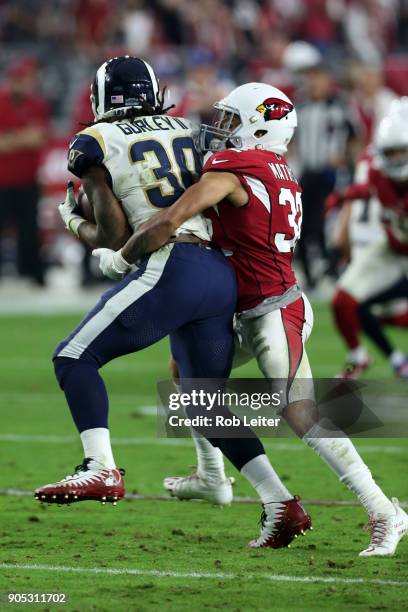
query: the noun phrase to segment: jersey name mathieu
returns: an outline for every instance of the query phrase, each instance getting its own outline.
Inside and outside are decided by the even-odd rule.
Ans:
[[[226,200],[207,212],[213,227],[213,239],[227,254],[236,272],[238,284],[238,312],[253,308],[266,298],[281,295],[297,283],[292,266],[293,253],[296,243],[299,238],[302,216],[301,189],[290,168],[282,157],[270,151],[253,149],[249,150],[225,149],[214,154],[206,160],[203,172],[218,171],[230,172],[236,175],[248,194],[248,203],[242,207],[235,207]]]
[[[381,170],[377,168],[373,160],[369,166],[367,182],[362,184],[355,183],[349,186],[344,192],[344,200],[367,199],[374,197],[378,199],[381,205],[380,218],[387,236],[390,247],[393,251],[402,255],[408,255],[408,184],[395,182],[383,174]]]
[[[68,169],[80,179],[90,166],[103,166],[107,171],[112,191],[121,202],[129,223],[134,231],[143,223],[160,210],[173,204],[193,182],[197,180],[201,170],[201,158],[195,146],[193,125],[186,119],[159,115],[140,117],[130,120],[97,123],[75,135],[70,144],[68,156]],[[185,222],[175,233],[193,233],[204,240],[211,240],[206,217],[198,215]]]

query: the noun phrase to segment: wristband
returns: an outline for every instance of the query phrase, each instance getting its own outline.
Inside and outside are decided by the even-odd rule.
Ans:
[[[78,215],[72,215],[69,220],[67,224],[67,229],[72,233],[78,237],[79,237],[78,231],[81,224],[85,222],[86,220]]]
[[[124,274],[125,273],[131,268],[131,264],[126,261],[122,254],[121,250],[114,252],[113,259],[113,266],[116,272],[120,274]]]

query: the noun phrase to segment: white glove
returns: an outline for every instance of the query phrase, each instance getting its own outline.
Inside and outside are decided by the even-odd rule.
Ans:
[[[74,212],[77,207],[77,203],[75,199],[74,188],[72,181],[69,181],[67,185],[66,197],[64,202],[58,206],[59,212],[64,223],[66,228],[67,229],[76,236],[78,237],[78,229],[81,224],[86,221],[85,219],[75,212]]]
[[[121,279],[131,270],[132,266],[123,257],[120,250],[119,251],[115,251],[105,248],[99,248],[92,251],[92,255],[100,258],[99,267],[103,274],[103,275],[115,280]]]

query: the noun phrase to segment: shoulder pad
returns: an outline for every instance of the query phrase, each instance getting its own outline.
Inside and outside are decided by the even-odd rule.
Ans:
[[[69,146],[68,155],[68,170],[80,178],[81,178],[87,169],[93,166],[102,166],[106,155],[106,149],[104,140],[102,135],[96,126],[91,126],[74,136]]]
[[[249,167],[254,165],[250,156],[250,152],[236,149],[224,149],[212,155],[207,158],[204,165],[203,172],[211,171],[242,172],[247,171]]]

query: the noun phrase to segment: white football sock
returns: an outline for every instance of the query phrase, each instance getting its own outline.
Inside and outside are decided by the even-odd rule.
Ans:
[[[293,498],[272,467],[268,458],[264,453],[254,458],[244,465],[240,473],[245,477],[256,490],[263,504],[274,502],[285,501]]]
[[[101,463],[105,468],[112,469],[116,467],[111,447],[109,430],[105,428],[94,428],[83,431],[80,435],[84,451],[84,458],[90,457]]]
[[[368,513],[387,516],[395,514],[395,509],[393,505],[375,482],[369,469],[360,456],[349,438],[343,434],[344,437],[333,438],[323,437],[328,432],[317,423],[303,436],[303,441],[316,451],[326,462],[338,476],[341,482],[344,482],[349,489],[354,492]]]
[[[391,365],[395,368],[398,368],[403,364],[406,359],[406,358],[405,354],[401,351],[397,350],[395,350],[391,353],[390,358]]]
[[[225,480],[224,462],[222,452],[211,444],[206,438],[192,428],[192,438],[194,442],[197,456],[197,472],[199,476],[208,480]]]
[[[366,348],[361,345],[353,349],[348,352],[348,360],[354,363],[360,364],[366,362],[369,358],[368,352]]]

